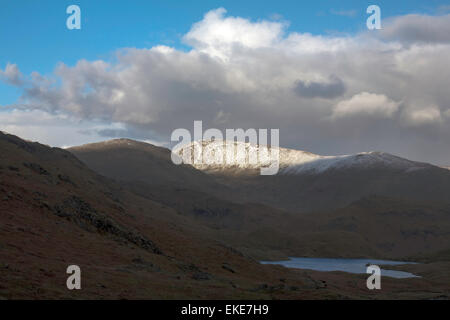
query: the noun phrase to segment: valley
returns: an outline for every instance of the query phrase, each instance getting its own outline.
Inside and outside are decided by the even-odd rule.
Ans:
[[[292,210],[281,205],[275,192],[271,201],[259,201],[248,188],[259,178],[237,176],[236,180],[198,170],[190,166],[175,166],[170,160],[170,150],[131,140],[117,140],[65,150],[46,146],[3,133],[0,137],[0,221],[0,297],[8,299],[186,299],[353,299],[392,298],[431,299],[449,296],[448,278],[450,231],[450,208],[445,202],[416,200],[378,195],[365,195],[342,207],[323,209],[320,205],[309,211],[302,208]],[[289,256],[354,258],[359,257],[418,261],[422,264],[394,267],[423,276],[417,279],[383,279],[383,290],[371,293],[365,286],[366,275],[289,269],[281,266],[260,264],[259,260],[281,260]],[[83,274],[82,291],[68,291],[65,285],[66,269],[69,264],[79,264]],[[265,182],[264,189],[269,191],[282,181],[276,175],[271,185]],[[445,175],[438,180],[441,185],[448,183]]]

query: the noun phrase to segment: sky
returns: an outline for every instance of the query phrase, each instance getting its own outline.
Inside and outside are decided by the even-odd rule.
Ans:
[[[450,166],[450,95],[448,91],[450,76],[450,3],[446,1],[276,1],[215,1],[73,0],[9,1],[1,0],[0,5],[0,130],[49,145],[64,147],[121,137],[128,137],[170,147],[170,133],[177,128],[193,129],[193,120],[202,120],[205,128],[280,128],[280,145],[326,155],[344,154],[375,150],[388,152],[415,160]],[[367,30],[367,7],[374,4],[381,8],[382,30]],[[81,30],[68,30],[66,7],[76,4],[81,8]]]

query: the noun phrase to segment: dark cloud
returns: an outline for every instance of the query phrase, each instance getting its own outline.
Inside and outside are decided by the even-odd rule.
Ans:
[[[346,87],[343,81],[339,77],[332,75],[327,82],[308,82],[300,80],[296,80],[294,89],[297,94],[303,97],[308,98],[320,98],[333,99],[343,95],[346,91]]]
[[[395,40],[408,43],[450,43],[450,14],[435,16],[413,14],[403,16],[389,19],[383,24],[383,28],[381,31],[382,38],[388,40]]]

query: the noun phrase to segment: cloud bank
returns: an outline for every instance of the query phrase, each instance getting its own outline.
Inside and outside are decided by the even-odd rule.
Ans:
[[[157,46],[147,49],[126,48],[118,50],[114,61],[91,61],[81,60],[74,66],[59,64],[51,76],[43,76],[36,72],[24,77],[16,65],[8,64],[0,73],[3,80],[22,89],[23,95],[16,104],[7,107],[23,114],[38,111],[50,115],[63,115],[74,120],[73,131],[77,130],[77,124],[89,121],[113,127],[107,130],[93,129],[97,137],[124,136],[168,142],[172,130],[179,128],[192,129],[194,120],[202,120],[205,127],[226,128],[280,128],[280,145],[325,154],[338,154],[374,150],[382,150],[414,159],[442,164],[450,164],[450,96],[448,88],[450,76],[450,39],[445,31],[450,24],[450,15],[433,16],[407,15],[383,21],[383,30],[344,36],[328,36],[289,31],[286,22],[261,20],[255,21],[227,15],[226,9],[220,8],[209,12],[184,35],[183,41],[192,48],[187,51],[165,46]],[[6,121],[0,118],[2,129]],[[48,143],[59,144],[49,138]]]

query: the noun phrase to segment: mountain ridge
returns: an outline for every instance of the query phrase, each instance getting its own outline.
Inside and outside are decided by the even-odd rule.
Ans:
[[[255,145],[245,142],[241,142],[222,140],[217,140],[213,141],[195,141],[189,144],[176,148],[173,152],[178,156],[185,159],[196,168],[200,170],[216,172],[225,171],[229,169],[235,171],[240,169],[242,174],[247,170],[254,172],[254,170],[266,167],[279,158],[279,174],[323,173],[328,170],[350,167],[358,168],[365,167],[385,166],[407,171],[417,170],[434,165],[430,164],[414,161],[384,152],[376,151],[362,152],[348,155],[326,156],[311,153],[307,151],[287,148]],[[190,152],[191,158],[182,157],[184,152]],[[230,149],[232,158],[226,153]],[[259,157],[251,159],[251,155],[257,155]]]

